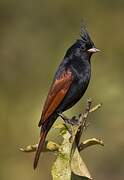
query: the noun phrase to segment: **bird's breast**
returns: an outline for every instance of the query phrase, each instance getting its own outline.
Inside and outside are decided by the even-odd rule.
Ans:
[[[78,60],[74,63],[73,63],[71,67],[72,73],[74,77],[74,80],[78,82],[77,83],[81,84],[85,84],[85,83],[87,84],[89,82],[91,74],[91,66],[89,62],[90,61],[82,61],[81,59],[79,60]]]

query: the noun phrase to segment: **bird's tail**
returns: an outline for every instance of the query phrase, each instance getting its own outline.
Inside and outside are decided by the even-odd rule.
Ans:
[[[48,121],[43,124],[42,125],[40,134],[40,138],[36,152],[33,166],[34,168],[35,169],[36,169],[40,155],[41,152],[43,148],[47,134],[50,129],[52,126],[55,120],[57,119],[58,115],[59,114],[54,114],[47,120]]]
[[[36,168],[39,160],[40,154],[41,153],[45,140],[46,136],[48,131],[47,130],[43,131],[45,130],[41,131],[40,138],[37,149],[35,156],[34,162],[33,166],[35,170]]]

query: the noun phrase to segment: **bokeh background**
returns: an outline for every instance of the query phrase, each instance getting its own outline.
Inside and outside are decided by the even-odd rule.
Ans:
[[[43,154],[40,160],[38,169],[34,172],[32,165],[34,154],[25,154],[19,151],[19,148],[27,145],[36,143],[39,135],[39,130],[37,126],[40,116],[42,107],[54,73],[57,67],[64,55],[68,47],[79,37],[80,32],[81,18],[85,21],[89,31],[97,47],[101,49],[101,53],[95,54],[92,58],[92,78],[87,92],[82,100],[73,108],[65,114],[71,116],[79,114],[84,106],[87,97],[92,97],[95,104],[102,102],[103,104],[102,108],[90,116],[91,125],[85,134],[84,139],[92,137],[102,138],[105,144],[104,148],[98,146],[92,147],[83,152],[82,155],[93,177],[98,180],[120,180],[124,179],[124,118],[124,65],[124,0],[75,0],[56,0],[50,1],[46,0],[10,0],[0,0],[0,179],[3,180],[37,180],[51,180],[50,168],[56,157],[50,153]],[[58,132],[51,130],[47,138],[56,141],[61,141],[58,137]]]

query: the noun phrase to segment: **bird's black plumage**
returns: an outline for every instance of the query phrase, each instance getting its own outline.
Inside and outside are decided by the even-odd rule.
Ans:
[[[98,51],[95,47],[93,42],[90,37],[86,29],[83,29],[81,36],[81,38],[76,41],[67,51],[65,55],[63,60],[59,66],[54,78],[52,85],[47,97],[43,110],[39,124],[40,127],[41,125],[41,130],[40,139],[35,157],[34,164],[34,168],[36,168],[43,145],[45,141],[46,136],[49,130],[59,115],[61,113],[70,108],[76,103],[78,102],[85,92],[88,86],[90,80],[91,74],[91,64],[90,60],[91,56],[93,53]]]
[[[91,70],[90,57],[92,55],[84,51],[83,53],[82,42],[81,40],[77,40],[77,41],[67,52],[62,63],[60,64],[59,69],[58,69],[56,74],[56,78],[60,78],[59,77],[61,73],[61,69],[63,71],[67,69],[70,69],[71,73],[72,71],[73,81],[69,90],[59,107],[57,109],[58,112],[62,112],[73,106],[83,95],[86,90],[90,80],[91,72]]]

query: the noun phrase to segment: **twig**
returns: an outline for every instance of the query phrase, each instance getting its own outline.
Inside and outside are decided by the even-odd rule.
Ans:
[[[78,148],[79,151],[81,151],[87,148],[88,147],[89,147],[93,145],[99,145],[104,146],[104,144],[102,140],[100,139],[92,138],[87,140],[83,142],[82,142]]]
[[[52,151],[58,151],[60,146],[60,145],[52,141],[46,141],[44,147],[42,151],[45,152],[50,151],[54,152]],[[21,151],[24,152],[28,153],[33,152],[35,152],[37,148],[38,144],[34,144],[36,145],[28,145],[28,146],[24,148],[20,148]]]
[[[88,99],[87,102],[86,108],[84,113],[81,114],[79,119],[80,125],[77,132],[75,137],[75,141],[77,146],[78,147],[80,140],[82,134],[85,128],[86,130],[87,126],[87,117],[88,117],[92,102],[92,99]]]

